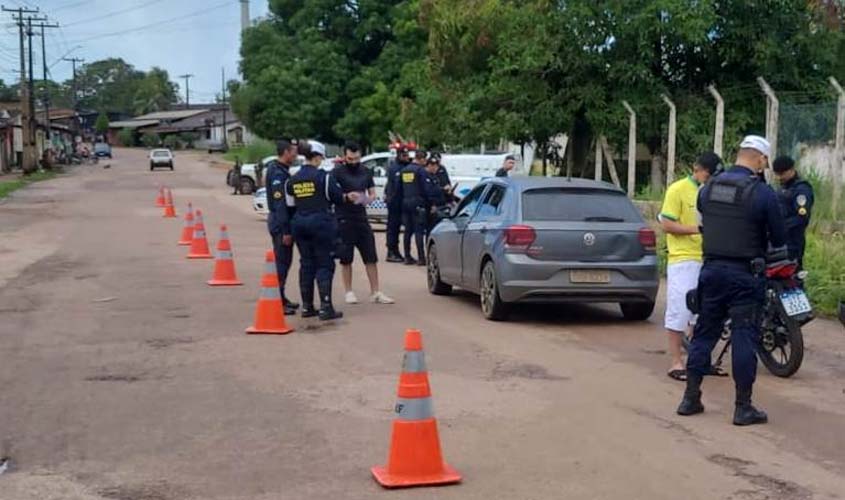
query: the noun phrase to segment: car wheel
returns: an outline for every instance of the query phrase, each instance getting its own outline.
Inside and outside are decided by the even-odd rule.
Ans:
[[[242,177],[240,181],[241,183],[241,193],[245,195],[249,195],[253,193],[255,189],[255,185],[253,181],[248,177]]]
[[[651,300],[646,302],[641,302],[621,303],[620,306],[621,311],[625,319],[631,321],[645,321],[651,316],[655,307],[655,303]]]
[[[494,321],[501,321],[507,319],[509,312],[509,308],[508,304],[504,303],[500,297],[497,278],[494,264],[491,260],[486,263],[483,268],[481,277],[480,296],[481,306],[482,312],[487,319]]]
[[[169,166],[170,170],[173,171],[174,169],[174,164],[171,162]]]
[[[155,167],[154,163],[151,162],[150,165],[150,171],[153,171]]]
[[[439,262],[435,245],[431,244],[428,250],[427,271],[427,280],[429,292],[434,295],[449,295],[452,291],[452,286],[442,281],[440,273]]]

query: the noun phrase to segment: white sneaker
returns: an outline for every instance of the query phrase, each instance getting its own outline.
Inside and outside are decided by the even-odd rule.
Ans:
[[[348,304],[358,304],[359,302],[357,297],[353,291],[350,291],[346,293],[345,298],[345,302]]]
[[[396,302],[392,298],[384,294],[383,292],[379,291],[371,296],[371,302],[378,304],[393,304]]]

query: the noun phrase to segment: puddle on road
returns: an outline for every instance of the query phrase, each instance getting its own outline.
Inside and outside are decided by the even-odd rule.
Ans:
[[[99,375],[87,377],[83,380],[91,382],[117,382],[132,383],[144,380],[145,379],[141,376],[122,374],[108,374],[106,375]]]
[[[541,366],[528,363],[509,363],[497,362],[488,380],[500,380],[512,378],[517,378],[533,380],[560,381],[565,381],[572,379],[569,377],[550,374],[546,368]]]
[[[793,482],[776,478],[763,474],[755,474],[748,472],[747,468],[757,464],[753,462],[734,457],[721,454],[716,454],[708,457],[708,461],[721,466],[732,471],[734,476],[741,478],[756,486],[757,490],[740,490],[735,493],[738,498],[777,500],[809,500],[814,496],[811,490]]]
[[[147,346],[156,349],[163,349],[168,348],[175,345],[183,345],[190,344],[195,342],[193,339],[188,337],[189,338],[169,338],[151,339],[144,342]]]

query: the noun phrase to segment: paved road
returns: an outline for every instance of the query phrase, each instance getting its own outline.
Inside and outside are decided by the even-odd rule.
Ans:
[[[383,498],[494,499],[824,499],[845,497],[845,333],[838,324],[817,320],[807,329],[805,366],[793,380],[778,380],[762,370],[755,399],[771,413],[771,425],[747,429],[731,427],[732,384],[724,379],[705,381],[705,415],[684,419],[673,415],[683,387],[666,377],[659,313],[648,323],[624,323],[614,307],[535,307],[520,310],[511,323],[484,322],[473,296],[433,297],[424,292],[424,269],[383,265],[384,288],[399,301],[395,306],[345,306],[346,319],[334,327],[299,331],[287,337],[247,337],[242,330],[250,323],[268,239],[263,222],[252,213],[248,197],[230,197],[222,184],[226,172],[210,167],[204,155],[177,154],[176,172],[149,172],[141,151],[117,151],[111,168],[79,167],[73,174],[31,186],[0,206],[0,456],[11,456],[12,470],[0,476],[2,500],[362,499]],[[465,476],[462,486],[389,492],[374,484],[368,470],[386,457],[404,330],[412,326],[423,330],[445,456]],[[208,232],[215,241],[218,223],[229,223],[238,270],[247,285],[236,289],[209,289],[211,263],[184,260],[185,248],[176,246],[182,220],[164,220],[153,204],[158,182],[172,185],[180,214],[189,200],[205,211]],[[361,268],[354,277],[360,297],[367,291]]]

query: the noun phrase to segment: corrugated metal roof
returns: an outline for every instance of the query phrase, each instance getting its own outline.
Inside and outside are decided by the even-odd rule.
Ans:
[[[109,122],[109,128],[138,128],[153,125],[157,125],[159,122],[159,120],[152,120],[149,119],[145,120],[132,120]]]
[[[134,120],[177,120],[187,118],[199,114],[207,112],[207,109],[189,109],[187,110],[179,110],[156,112],[140,116],[134,118]]]

